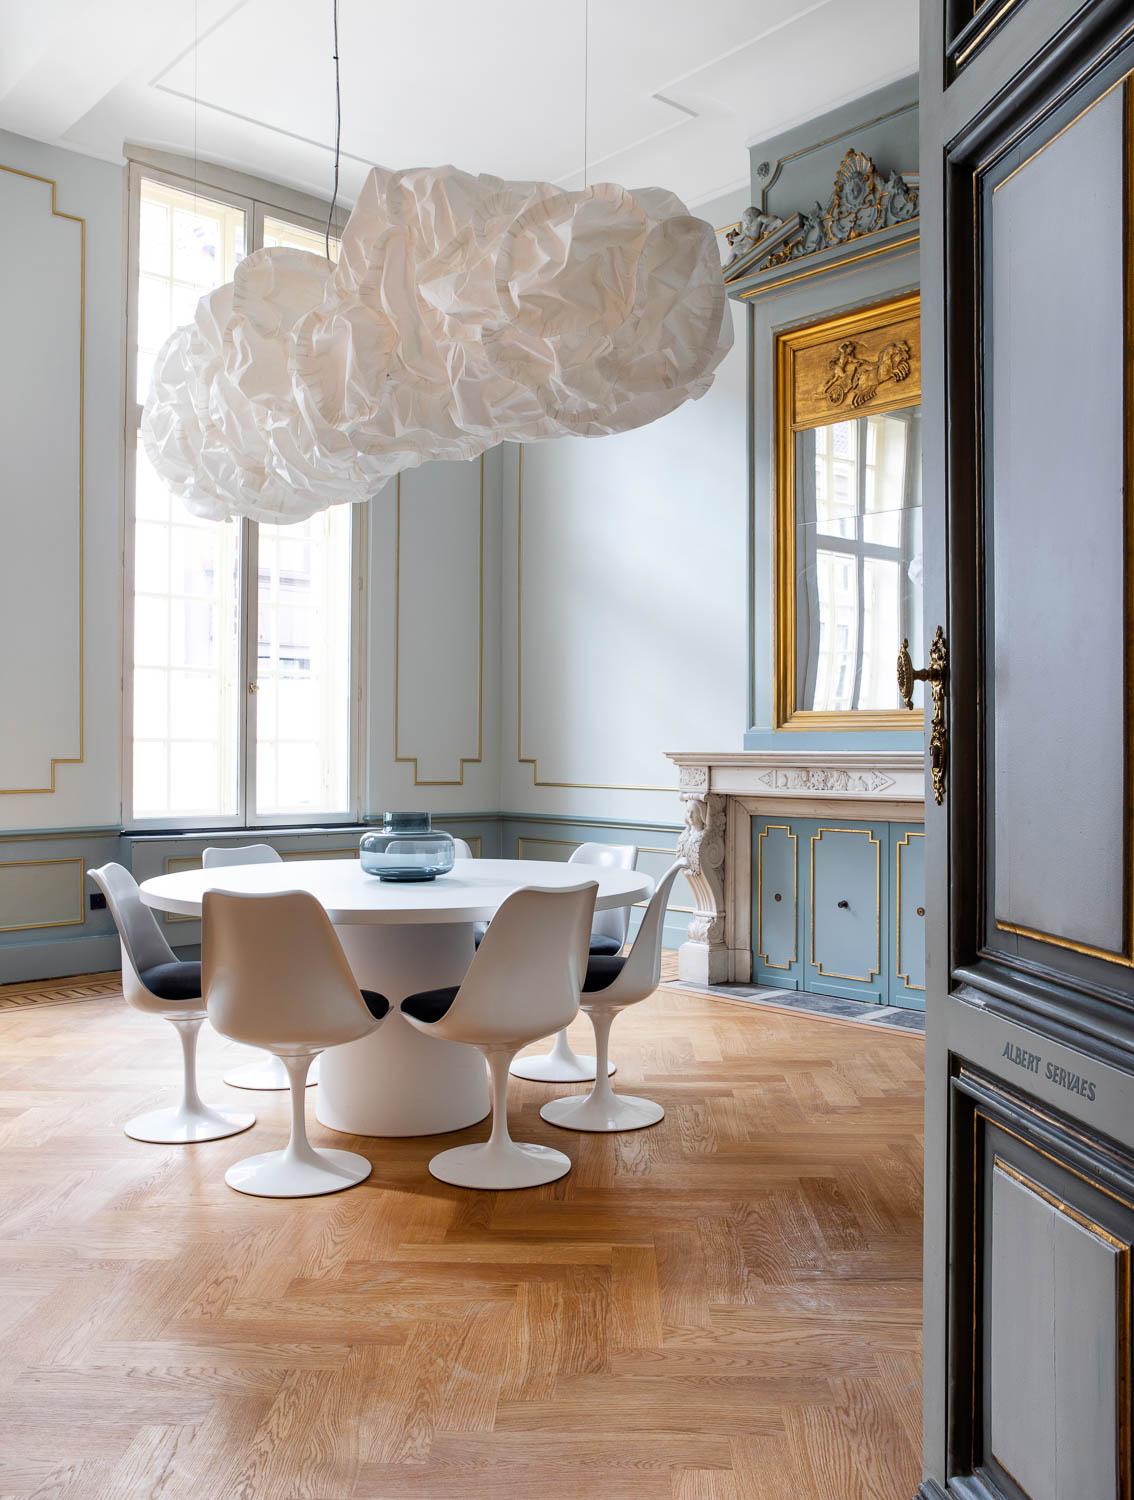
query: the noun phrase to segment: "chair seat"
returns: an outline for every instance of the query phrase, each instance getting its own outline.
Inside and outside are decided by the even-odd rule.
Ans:
[[[582,989],[584,993],[592,993],[601,991],[609,987],[620,974],[627,961],[627,957],[608,955],[596,955],[589,959],[586,975]]]
[[[377,1019],[383,1019],[390,1009],[390,1002],[386,997],[375,991],[363,989],[360,992],[371,1014]]]
[[[617,956],[621,951],[623,944],[616,938],[603,935],[592,935],[590,940],[589,953],[593,956]]]
[[[401,1010],[417,1020],[428,1023],[439,1021],[448,1011],[452,1005],[460,988],[460,985],[421,992],[407,997],[401,1002]]]
[[[141,971],[139,977],[147,990],[158,998],[175,1001],[182,1000],[200,999],[202,994],[202,971],[200,961],[176,961],[155,965]]]

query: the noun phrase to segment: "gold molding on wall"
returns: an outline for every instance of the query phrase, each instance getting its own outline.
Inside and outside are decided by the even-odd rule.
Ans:
[[[78,223],[80,227],[80,319],[79,342],[79,453],[78,476],[78,664],[79,690],[79,752],[77,756],[50,757],[50,784],[45,787],[17,788],[0,788],[0,795],[29,795],[52,794],[56,791],[56,766],[83,763],[85,755],[85,671],[84,610],[85,450],[85,270],[86,218],[57,210],[57,181],[24,170],[0,164],[0,171],[51,186],[51,212],[53,216]]]
[[[523,746],[523,496],[524,448],[521,443],[518,456],[517,503],[517,540],[516,605],[517,639],[516,645],[517,679],[516,709],[517,719],[517,764],[532,766],[533,786],[539,786],[587,790],[607,790],[672,793],[678,789],[672,785],[667,786],[599,783],[576,783],[567,781],[545,780],[540,777],[538,758],[525,756]]]
[[[796,705],[796,557],[795,432],[818,424],[813,412],[796,421],[795,366],[797,352],[909,322],[920,314],[920,293],[903,295],[848,314],[822,320],[776,336],[774,355],[775,377],[775,534],[774,561],[775,631],[773,688],[775,728],[782,731],[868,731],[921,730],[924,726],[924,711],[854,709],[841,711],[799,709]],[[894,386],[894,395],[883,395],[853,413],[857,416],[903,408],[920,402],[920,350],[916,359],[916,374]],[[832,408],[836,420],[840,408]]]
[[[897,842],[895,857],[896,899],[896,953],[895,970],[907,990],[925,993],[926,986],[913,984],[902,968],[902,888],[901,857],[903,847],[909,847],[910,838],[919,838],[924,840],[925,834],[910,830]]]
[[[401,527],[401,473],[396,479],[394,678],[394,762],[413,764],[414,786],[463,786],[466,764],[481,764],[483,753],[484,646],[484,509],[485,459],[483,454],[480,458],[478,567],[478,678],[477,701],[477,751],[475,756],[459,757],[459,777],[455,779],[423,779],[419,777],[418,756],[401,755],[399,746],[400,682],[400,549]]]
[[[831,272],[841,272],[847,265],[881,254],[893,253],[907,246],[918,244],[919,234],[914,234],[908,237],[882,245],[839,261],[835,266],[828,264],[813,267],[739,294],[742,300],[764,295],[785,285],[813,275]]]
[[[86,908],[84,898],[85,861],[81,858],[72,856],[58,858],[35,860],[17,860],[0,862],[0,868],[21,868],[73,864],[77,866],[78,880],[78,916],[70,920],[0,925],[0,932],[9,932],[39,930],[49,928],[77,926],[86,923]]]

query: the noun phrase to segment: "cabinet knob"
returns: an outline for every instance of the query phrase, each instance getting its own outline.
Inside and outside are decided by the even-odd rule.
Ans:
[[[781,893],[775,893],[774,898],[775,901],[778,902],[782,900]]]
[[[920,906],[916,909],[918,917],[924,917],[925,913],[925,907]]]
[[[849,902],[844,899],[837,902],[838,909],[847,909],[849,906]]]

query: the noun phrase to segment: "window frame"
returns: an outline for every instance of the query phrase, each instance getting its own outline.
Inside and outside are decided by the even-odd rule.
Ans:
[[[128,146],[126,209],[126,283],[123,504],[121,634],[121,822],[127,832],[168,832],[228,829],[300,828],[359,824],[362,815],[365,658],[365,561],[367,554],[367,506],[351,505],[349,661],[348,807],[311,813],[256,814],[255,682],[258,654],[258,525],[243,517],[239,522],[240,633],[239,664],[242,709],[237,716],[237,809],[231,814],[136,816],[133,807],[134,733],[134,647],[137,448],[143,407],[137,400],[137,336],[140,265],[141,183],[147,179],[241,209],[245,216],[245,254],[261,245],[266,216],[321,233],[326,227],[326,205],[294,190],[213,166],[198,170],[193,162]]]

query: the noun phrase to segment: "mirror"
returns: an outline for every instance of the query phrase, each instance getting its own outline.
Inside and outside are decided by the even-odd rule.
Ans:
[[[901,704],[894,665],[904,637],[916,661],[923,657],[920,362],[916,297],[780,337],[779,419],[777,728],[921,728],[921,684],[912,714]]]
[[[796,434],[796,583],[796,704],[805,711],[901,710],[894,667],[898,644],[907,637],[914,660],[921,661],[922,567],[920,407],[913,407],[807,429]]]

